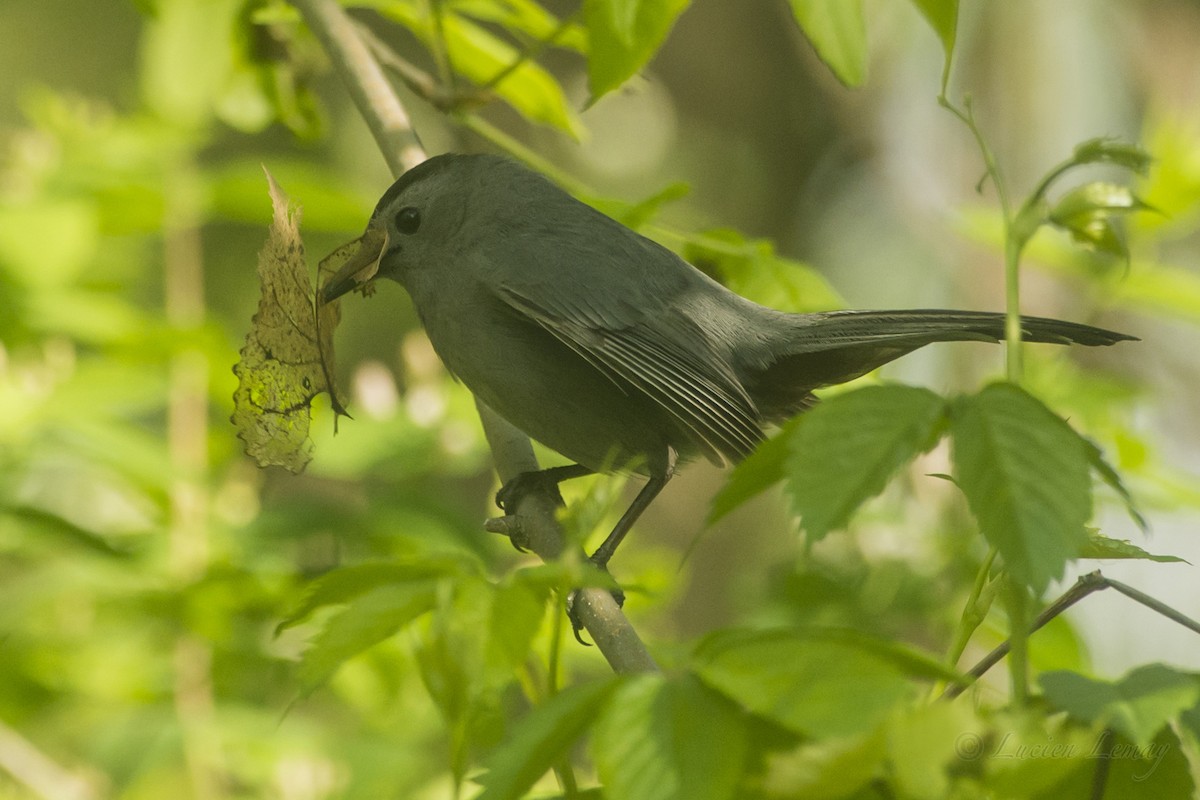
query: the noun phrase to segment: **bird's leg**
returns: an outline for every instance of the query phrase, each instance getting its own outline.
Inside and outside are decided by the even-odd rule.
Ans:
[[[662,490],[674,474],[677,455],[673,449],[668,449],[668,463],[659,474],[653,474],[634,499],[607,537],[589,558],[594,565],[607,572],[607,566],[614,553],[636,521]],[[567,602],[567,611],[577,640],[586,645],[579,634],[583,626],[576,608],[579,593],[577,589],[569,595]],[[619,607],[624,604],[624,593],[619,588],[611,592]]]
[[[673,474],[673,469],[668,468],[663,474],[652,476],[642,488],[607,537],[588,559],[599,568],[607,570],[607,564],[635,522],[663,489]]]
[[[562,481],[591,474],[593,470],[582,465],[572,464],[535,471],[523,472],[505,483],[497,493],[495,499],[497,506],[507,514],[514,514],[522,496],[536,488],[548,487],[552,492],[558,504],[562,505],[563,501],[558,491],[558,484]]]

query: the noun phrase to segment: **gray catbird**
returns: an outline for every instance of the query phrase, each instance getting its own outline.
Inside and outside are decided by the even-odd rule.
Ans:
[[[950,310],[843,311],[794,315],[760,306],[728,290],[672,252],[575,199],[538,174],[500,156],[451,154],[434,157],[405,173],[382,195],[354,256],[324,285],[322,300],[328,302],[378,276],[397,280],[407,289],[433,346],[447,367],[486,404],[522,431],[580,465],[545,472],[551,481],[599,470],[634,469],[650,479],[592,559],[603,568],[634,521],[670,479],[678,458],[702,456],[719,465],[746,457],[763,438],[763,428],[813,405],[816,388],[848,381],[931,342],[966,340],[1000,341],[1005,324],[1001,314]],[[1106,346],[1135,337],[1070,322],[1026,316],[1021,322],[1025,341]],[[518,484],[500,491],[501,507],[508,507]]]

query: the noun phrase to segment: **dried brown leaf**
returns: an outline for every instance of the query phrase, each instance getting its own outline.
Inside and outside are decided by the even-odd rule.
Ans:
[[[327,393],[336,416],[348,416],[335,384],[332,336],[340,317],[337,301],[317,306],[299,231],[300,210],[294,207],[268,172],[268,184],[274,215],[267,242],[259,254],[258,273],[262,290],[259,306],[234,371],[240,381],[234,395],[235,410],[231,418],[248,453],[260,466],[279,465],[295,473],[302,471],[312,457],[312,443],[309,433],[312,403],[319,394]]]

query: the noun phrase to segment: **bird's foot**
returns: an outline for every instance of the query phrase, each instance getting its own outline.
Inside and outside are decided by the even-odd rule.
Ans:
[[[525,471],[505,483],[495,495],[495,504],[508,515],[514,514],[522,498],[531,492],[540,491],[548,493],[560,507],[564,504],[561,494],[558,489],[558,483],[560,479],[553,470]]]
[[[581,634],[584,628],[579,612],[583,589],[574,589],[568,596],[566,602],[566,609],[568,618],[571,623],[573,634],[578,642],[586,647],[592,644],[584,640]],[[609,590],[618,608],[622,608],[625,600],[625,592],[618,586]],[[593,558],[592,563],[599,569],[609,574],[606,566],[596,562]]]

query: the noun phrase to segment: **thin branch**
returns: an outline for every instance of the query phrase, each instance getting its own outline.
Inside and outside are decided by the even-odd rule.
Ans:
[[[395,176],[425,157],[415,140],[407,113],[383,72],[342,7],[334,0],[292,0],[321,44],[376,141]],[[583,588],[576,606],[582,623],[615,672],[628,673],[658,670],[655,662],[612,596],[602,588]],[[510,480],[521,473],[540,469],[528,438],[484,405],[477,405],[501,481]],[[555,516],[555,499],[548,493],[532,491],[525,495],[517,510],[527,546],[544,560],[556,560],[565,550],[565,538]]]
[[[1119,581],[1104,576],[1097,570],[1080,577],[1074,585],[1037,616],[1027,633],[1031,634],[1089,595],[1101,590],[1112,588],[1196,633],[1200,633],[1200,623],[1188,617],[1175,609],[1148,595]],[[985,656],[966,674],[973,678],[979,678],[1009,653],[1010,645],[1006,640]],[[956,697],[967,688],[967,684],[959,684],[947,689],[941,698],[948,699]]]

